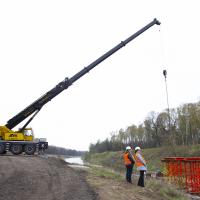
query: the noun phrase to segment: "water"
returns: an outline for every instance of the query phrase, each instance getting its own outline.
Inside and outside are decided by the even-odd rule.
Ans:
[[[71,164],[67,165],[70,166],[74,168],[80,168],[84,169],[85,167],[85,169],[90,168],[88,166],[84,166],[84,163],[82,159],[80,158],[82,157],[72,157],[68,158],[65,158],[65,161]]]
[[[84,165],[83,160],[82,161],[81,157],[72,157],[68,158],[65,158],[65,161],[71,164]]]

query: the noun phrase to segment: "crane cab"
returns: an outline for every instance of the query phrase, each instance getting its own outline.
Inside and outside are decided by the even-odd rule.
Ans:
[[[27,141],[33,141],[34,137],[33,129],[31,128],[26,128],[23,133],[24,137],[24,140]]]

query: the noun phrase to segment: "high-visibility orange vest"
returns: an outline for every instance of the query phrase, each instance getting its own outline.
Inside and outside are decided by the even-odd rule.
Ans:
[[[128,153],[124,153],[124,164],[126,165],[130,165],[132,163],[130,159],[128,157],[129,153],[127,152]]]
[[[137,167],[145,166],[140,160],[138,157],[138,154],[140,153],[137,152],[134,157],[135,157],[135,162]],[[140,155],[144,161],[145,161],[145,160],[141,154]]]

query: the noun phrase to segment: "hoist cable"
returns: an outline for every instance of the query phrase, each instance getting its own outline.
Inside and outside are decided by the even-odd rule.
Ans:
[[[160,43],[161,59],[161,66],[163,71],[162,72],[164,77],[165,83],[166,99],[167,107],[169,122],[169,129],[170,131],[171,123],[170,111],[169,100],[168,88],[167,79],[167,75],[166,64],[165,53],[164,42],[162,33],[161,29],[161,25],[159,28]]]
[[[164,41],[161,28],[162,28],[162,24],[160,27],[159,25],[159,35],[160,45],[161,59],[161,64],[163,71],[165,68],[166,65],[167,67],[166,58],[166,57],[164,45]]]

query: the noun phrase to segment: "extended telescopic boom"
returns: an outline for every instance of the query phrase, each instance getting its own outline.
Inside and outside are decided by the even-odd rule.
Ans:
[[[147,30],[154,25],[160,25],[160,22],[156,19],[154,19],[154,20],[141,29],[131,36],[124,41],[121,42],[113,48],[103,55],[86,67],[84,68],[76,74],[69,79],[65,77],[65,80],[61,82],[52,89],[38,99],[23,110],[19,113],[9,120],[5,126],[11,129],[18,125],[20,123],[34,113],[34,114],[23,127],[22,130],[26,127],[35,116],[45,104],[51,100],[59,94],[64,90],[66,89],[76,81],[92,69],[97,65],[103,61],[116,52],[127,44],[141,34]]]

